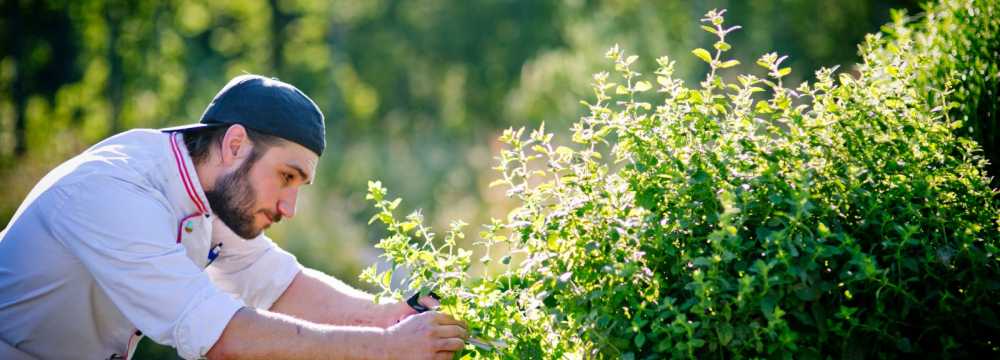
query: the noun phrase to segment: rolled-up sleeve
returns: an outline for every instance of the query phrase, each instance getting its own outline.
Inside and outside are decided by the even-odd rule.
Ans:
[[[175,347],[182,357],[192,359],[204,356],[217,340],[232,317],[244,304],[214,286],[207,275],[188,258],[183,245],[176,243],[177,224],[164,199],[154,190],[119,179],[110,178],[100,181],[62,185],[55,188],[58,213],[47,217],[49,228],[69,251],[74,254],[91,273],[101,290],[106,293],[118,310],[142,332],[158,343]]]
[[[273,241],[263,234],[252,240],[240,239],[221,223],[217,221],[213,226],[213,236],[223,242],[222,255],[206,270],[213,281],[219,288],[237,297],[249,306],[261,309],[269,309],[284,292],[302,268],[295,256],[278,247]]]

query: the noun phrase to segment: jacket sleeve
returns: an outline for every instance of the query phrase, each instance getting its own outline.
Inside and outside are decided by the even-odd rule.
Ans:
[[[208,276],[189,259],[183,246],[176,243],[176,216],[168,209],[166,201],[159,193],[124,180],[108,178],[100,181],[60,185],[54,188],[58,211],[45,218],[54,236],[79,259],[121,313],[146,335],[158,343],[175,347],[183,358],[192,359],[204,356],[217,340],[236,311],[245,305],[212,285]]]
[[[249,306],[261,309],[270,309],[274,303],[285,291],[302,268],[295,256],[278,247],[270,238],[262,234],[254,239],[246,240],[238,237],[220,221],[215,221],[212,226],[214,238],[223,243],[221,255],[206,270],[212,280],[220,289],[237,297]]]

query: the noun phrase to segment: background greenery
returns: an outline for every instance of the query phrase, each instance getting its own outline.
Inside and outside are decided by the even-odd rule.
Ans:
[[[31,186],[49,169],[106,136],[134,127],[159,127],[195,122],[211,97],[232,76],[246,72],[270,75],[294,84],[313,97],[327,115],[330,147],[320,166],[317,184],[303,193],[300,215],[270,232],[273,238],[298,256],[302,262],[356,284],[357,273],[378,255],[371,245],[386,233],[364,224],[374,212],[364,200],[367,179],[379,179],[409,206],[422,208],[437,229],[448,227],[434,222],[458,218],[475,225],[506,214],[511,206],[500,189],[489,189],[501,128],[545,122],[552,129],[564,129],[587,110],[577,101],[589,97],[591,73],[604,69],[603,52],[616,42],[648,60],[668,53],[679,59],[676,76],[694,84],[708,67],[697,60],[680,57],[711,39],[692,22],[711,8],[728,8],[727,22],[745,26],[729,38],[735,58],[749,64],[766,50],[791,55],[785,63],[794,69],[786,83],[809,79],[814,69],[841,65],[844,72],[859,60],[856,47],[864,34],[874,32],[889,19],[890,7],[919,12],[917,1],[633,1],[309,1],[22,1],[4,0],[0,6],[0,170],[0,222],[6,223]]]

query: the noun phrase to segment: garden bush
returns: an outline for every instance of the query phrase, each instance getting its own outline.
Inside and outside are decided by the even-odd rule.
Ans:
[[[948,87],[949,92],[941,105],[949,107],[951,118],[964,122],[958,133],[972,138],[980,143],[989,162],[988,170],[994,188],[1000,186],[996,174],[1000,173],[1000,85],[1000,7],[992,0],[963,1],[947,0],[934,7],[930,7],[922,17],[916,19],[907,17],[902,13],[893,14],[894,22],[885,28],[885,33],[895,42],[912,42],[913,52],[927,57],[928,67],[919,71],[917,82],[919,91],[927,93],[939,92]]]
[[[593,75],[594,100],[583,102],[588,111],[571,129],[573,144],[557,145],[547,130],[509,129],[499,138],[505,145],[498,157],[498,181],[518,206],[506,217],[483,226],[475,251],[458,247],[465,224],[457,220],[442,238],[426,227],[419,211],[399,219],[394,213],[399,205],[377,181],[369,184],[369,196],[379,212],[371,219],[385,224],[389,235],[378,244],[392,267],[379,272],[373,265],[361,277],[383,289],[383,298],[435,290],[447,311],[467,321],[474,336],[491,341],[493,349],[470,347],[464,356],[498,358],[835,357],[857,358],[899,353],[941,357],[997,353],[1000,340],[1000,264],[997,259],[1000,213],[978,144],[957,134],[962,123],[950,110],[959,105],[951,95],[967,84],[934,80],[940,65],[934,27],[913,24],[900,13],[883,35],[869,35],[860,47],[861,62],[849,73],[824,68],[816,72],[816,81],[789,88],[781,81],[789,72],[783,56],[764,54],[757,62],[763,75],[733,74],[741,63],[727,57],[726,36],[739,28],[725,24],[722,11],[711,11],[702,20],[702,28],[718,38],[710,50],[696,49],[690,59],[710,64],[705,79],[692,88],[673,76],[674,59],[660,58],[651,77],[638,73],[636,59],[615,46],[607,54],[615,70]],[[927,20],[956,23],[961,14],[998,14],[995,1],[951,1],[929,8]],[[472,276],[467,273],[473,261],[488,263],[484,274]],[[401,286],[394,289],[390,280],[398,269],[405,269]],[[944,86],[928,91],[928,82]]]

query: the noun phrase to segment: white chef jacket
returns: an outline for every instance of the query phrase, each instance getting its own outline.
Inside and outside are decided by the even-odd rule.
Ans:
[[[301,268],[293,255],[282,250],[264,235],[252,240],[241,240],[212,215],[181,134],[146,129],[129,131],[107,139],[51,171],[34,187],[0,235],[0,343],[0,358],[14,358],[16,353],[46,359],[92,359],[129,358],[141,336],[148,336],[158,343],[175,347],[181,356],[188,359],[203,357],[217,340],[235,312],[244,306],[268,309],[284,291]]]

